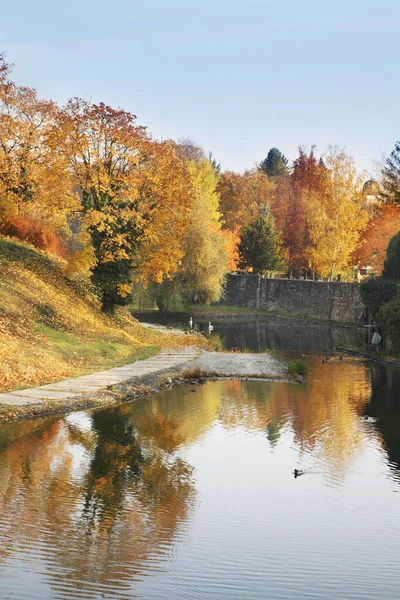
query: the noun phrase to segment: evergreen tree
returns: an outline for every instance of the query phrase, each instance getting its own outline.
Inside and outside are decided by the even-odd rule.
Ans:
[[[262,215],[257,218],[247,227],[243,229],[241,234],[238,248],[240,260],[239,261],[239,268],[252,268],[254,273],[263,275],[268,271],[275,271],[283,267],[283,261],[280,255],[280,246],[278,234],[274,229],[274,221],[269,211],[265,211]]]
[[[269,150],[267,157],[260,163],[260,170],[261,170],[270,177],[279,177],[289,172],[288,159],[277,148],[273,148]]]
[[[209,161],[211,164],[218,178],[220,176],[222,168],[221,163],[218,163],[216,159],[214,157],[212,153],[213,152],[209,152]]]
[[[390,241],[387,249],[386,258],[384,265],[383,276],[386,279],[393,279],[400,280],[400,231],[394,236],[392,237]]]
[[[386,160],[386,165],[382,172],[382,197],[387,201],[395,204],[400,204],[400,141],[397,141],[393,150],[390,155]]]

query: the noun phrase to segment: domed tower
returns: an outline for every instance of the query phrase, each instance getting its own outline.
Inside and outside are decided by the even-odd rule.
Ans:
[[[365,199],[367,206],[371,206],[376,205],[379,201],[380,190],[380,186],[378,182],[374,179],[370,179],[365,182],[363,186],[363,195]]]

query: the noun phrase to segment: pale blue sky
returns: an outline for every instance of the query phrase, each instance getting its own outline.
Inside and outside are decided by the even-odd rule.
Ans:
[[[206,0],[202,2],[149,0],[141,2],[134,0],[71,0],[62,3],[46,0],[15,0],[2,3],[0,19],[0,49],[7,52],[9,61],[16,63],[14,78],[19,83],[36,87],[40,96],[51,97],[61,103],[71,96],[81,96],[130,110],[157,137],[191,137],[213,153],[224,167],[241,171],[263,158],[270,147],[277,146],[291,159],[295,157],[298,144],[315,144],[321,152],[329,143],[345,146],[360,168],[373,169],[373,160],[389,153],[400,134],[400,0],[337,0],[328,3],[321,0],[288,0],[284,2],[265,0]]]

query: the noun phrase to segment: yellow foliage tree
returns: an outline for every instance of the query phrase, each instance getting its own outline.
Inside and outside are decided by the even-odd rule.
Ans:
[[[324,184],[320,193],[310,194],[305,202],[305,208],[310,239],[312,244],[308,251],[310,264],[323,277],[327,277],[331,279],[348,268],[352,253],[356,248],[360,235],[367,225],[369,214],[365,207],[362,191],[362,184],[366,177],[357,172],[353,159],[345,154],[343,150],[331,146],[324,156],[325,171]]]
[[[217,192],[218,178],[212,165],[209,160],[204,159],[199,162],[194,160],[187,161],[186,165],[189,176],[194,197],[194,204],[196,208],[199,204],[205,208],[209,218],[216,228],[220,229],[220,224],[221,214],[219,210],[220,194]]]
[[[219,196],[216,191],[218,176],[208,159],[186,161],[186,165],[193,201],[193,207],[190,214],[188,228],[182,242],[183,257],[177,274],[161,286],[156,286],[154,294],[159,307],[164,310],[173,309],[196,302],[209,303],[218,300],[221,294],[224,277],[229,268],[229,259],[226,241],[220,228]]]

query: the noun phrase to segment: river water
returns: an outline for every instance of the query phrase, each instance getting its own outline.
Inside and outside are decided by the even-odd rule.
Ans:
[[[215,346],[257,350],[271,349],[285,357],[306,353],[309,369],[305,386],[261,381],[212,381],[173,388],[112,409],[82,412],[0,426],[0,599],[64,599],[143,598],[147,600],[398,599],[400,586],[399,554],[400,545],[400,371],[347,356],[342,359],[329,348],[340,340],[352,343],[352,330],[274,318],[260,322],[215,322],[212,337]],[[294,478],[294,468],[303,469],[303,476]],[[321,359],[329,354],[330,360],[324,365]]]

